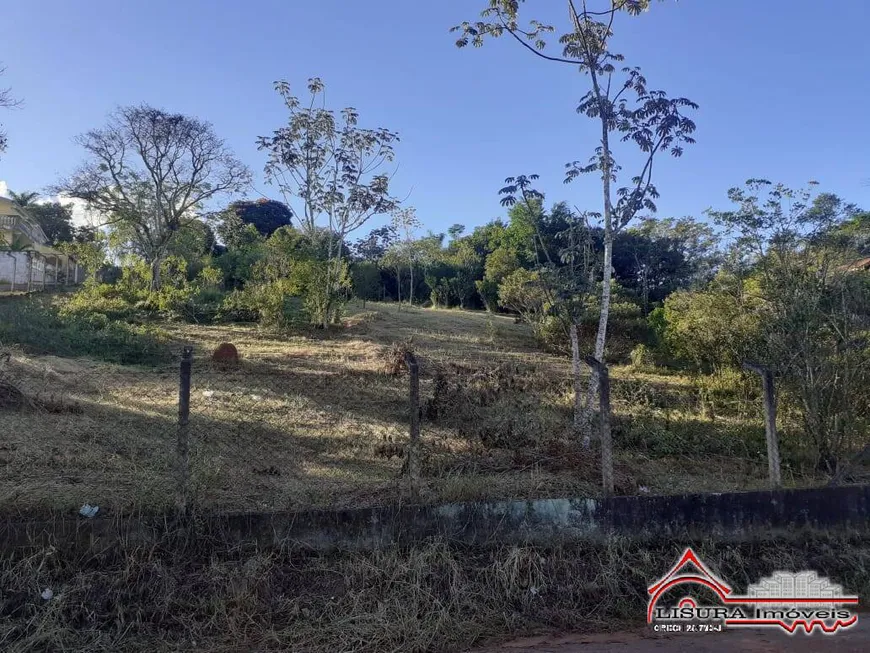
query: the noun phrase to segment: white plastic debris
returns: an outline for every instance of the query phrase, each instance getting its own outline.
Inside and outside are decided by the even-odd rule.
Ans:
[[[53,592],[50,588],[47,588],[42,591],[41,595],[40,595],[42,599],[46,601],[50,600],[54,597],[54,593]]]
[[[640,486],[638,489],[640,493],[647,494],[650,492],[649,488],[645,486]]]
[[[84,504],[81,508],[79,512],[83,517],[89,518],[93,518],[97,513],[100,507],[96,506],[92,506],[89,504]]]
[[[215,396],[215,391],[211,390],[206,390],[202,392],[203,397],[207,398],[211,398]]]

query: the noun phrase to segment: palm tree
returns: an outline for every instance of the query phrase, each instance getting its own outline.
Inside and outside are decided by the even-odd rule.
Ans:
[[[24,208],[30,205],[34,204],[35,200],[39,198],[39,193],[30,191],[26,191],[19,193],[13,191],[9,191],[10,198],[19,206]]]

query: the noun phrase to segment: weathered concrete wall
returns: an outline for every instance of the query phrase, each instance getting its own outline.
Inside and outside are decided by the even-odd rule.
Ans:
[[[188,528],[195,534],[229,543],[248,543],[266,546],[293,544],[318,550],[343,549],[369,549],[416,542],[435,537],[470,544],[552,542],[617,534],[643,537],[697,535],[710,535],[723,538],[740,537],[753,534],[804,529],[870,531],[870,485],[848,487],[718,494],[594,499],[556,499],[377,508],[356,510],[277,513],[198,515]],[[68,518],[59,516],[53,520],[31,521],[6,520],[0,527],[0,547],[74,543],[109,546],[119,539],[148,542],[179,530],[179,524],[169,517]]]

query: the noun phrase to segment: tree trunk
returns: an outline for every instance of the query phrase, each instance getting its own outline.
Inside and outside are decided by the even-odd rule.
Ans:
[[[409,305],[413,306],[414,288],[413,263],[412,262],[410,265],[410,273],[409,296]]]
[[[604,253],[602,271],[602,287],[599,324],[595,342],[594,357],[603,364],[611,297],[613,243],[614,237],[613,215],[611,199],[611,183],[612,167],[610,159],[608,126],[602,110],[601,122],[603,155],[602,170],[602,185],[604,209]],[[587,397],[582,426],[587,433],[591,433],[591,426],[594,407],[594,401],[599,389],[599,381],[597,369],[593,368],[590,375]],[[597,82],[593,80],[596,92],[600,92],[597,86]]]
[[[150,291],[155,292],[159,291],[161,287],[161,260],[159,256],[157,256],[152,261],[150,265],[151,269],[151,278]]]
[[[400,305],[401,303],[401,268],[397,266],[396,271],[397,269],[397,300]]]
[[[570,333],[572,348],[572,367],[574,398],[574,412],[573,416],[574,436],[579,438],[583,429],[583,398],[581,374],[581,364],[578,329],[576,323],[572,323],[570,329]],[[583,435],[584,446],[589,447],[589,438],[588,433]]]

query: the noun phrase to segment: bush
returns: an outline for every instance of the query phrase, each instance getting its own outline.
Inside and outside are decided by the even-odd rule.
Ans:
[[[740,370],[732,368],[720,368],[716,373],[708,375],[699,375],[693,378],[693,384],[697,393],[703,416],[712,418],[718,415],[729,415],[747,418],[762,418],[762,404],[760,384],[757,378]]]
[[[258,322],[260,318],[260,312],[259,308],[254,300],[254,295],[249,291],[235,290],[224,297],[216,317],[219,321],[240,322]]]
[[[290,280],[280,279],[269,283],[248,284],[242,291],[235,291],[226,297],[220,308],[220,317],[225,320],[244,321],[257,321],[264,327],[276,329],[285,329],[310,322],[310,316]]]
[[[118,320],[125,321],[130,319],[137,312],[134,306],[132,305],[118,293],[116,287],[108,284],[100,284],[85,287],[70,297],[59,310],[59,316],[72,318],[81,317],[86,317],[91,314],[100,314],[110,320]]]
[[[496,312],[498,309],[498,282],[485,279],[475,281],[476,288],[480,296],[486,310],[490,312]]]
[[[51,303],[51,296],[17,298],[0,299],[0,343],[21,345],[25,350],[33,353],[72,357],[77,356],[86,356],[114,363],[132,365],[157,365],[167,362],[170,358],[167,338],[163,332],[152,327],[134,325],[111,319],[106,314],[94,311],[66,311]]]
[[[645,344],[642,343],[637,345],[631,350],[630,357],[632,366],[636,369],[641,369],[654,367],[655,363],[652,350]]]

